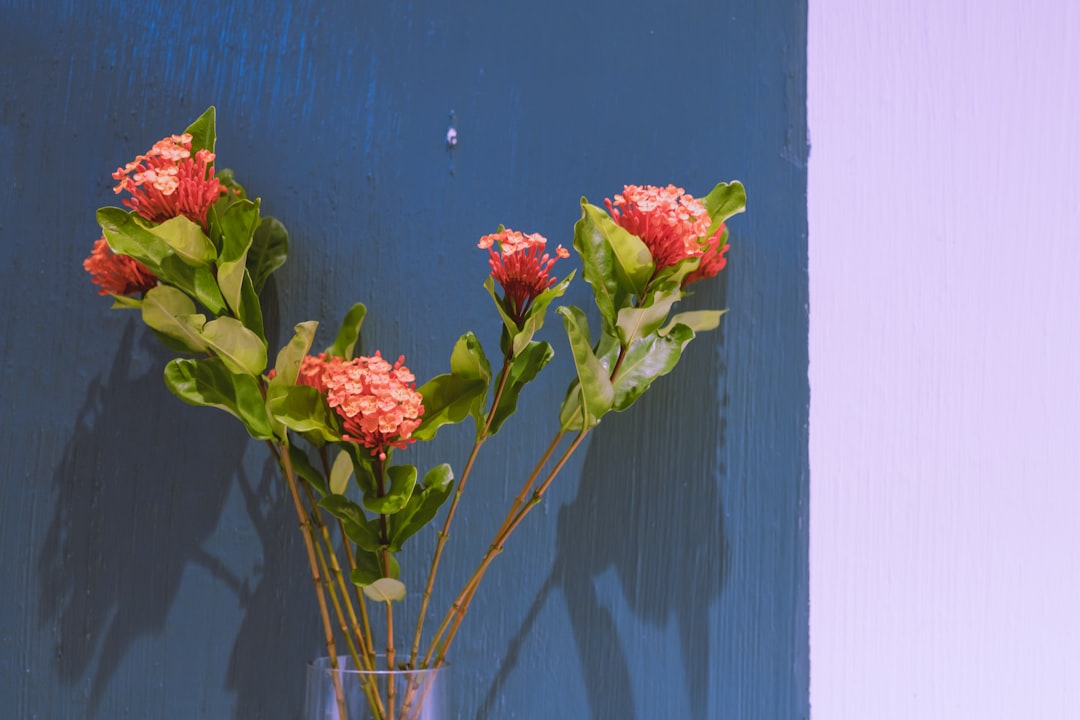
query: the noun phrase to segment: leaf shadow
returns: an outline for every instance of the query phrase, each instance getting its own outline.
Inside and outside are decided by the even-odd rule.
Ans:
[[[242,463],[246,434],[221,413],[208,418],[203,411],[181,406],[163,385],[160,369],[171,356],[146,332],[136,345],[135,320],[128,320],[107,376],[94,378],[76,417],[75,428],[52,475],[53,515],[37,559],[40,598],[39,624],[52,627],[57,638],[54,661],[60,682],[74,686],[89,677],[88,717],[96,716],[107,688],[127,653],[141,637],[161,634],[188,564],[199,565],[242,595],[245,586],[218,560],[202,547],[217,525],[230,488],[230,480]],[[148,357],[151,369],[141,372],[135,370],[135,357]]]
[[[676,622],[683,670],[682,683],[691,717],[707,717],[712,651],[708,629],[710,608],[722,593],[729,571],[730,549],[725,529],[721,486],[727,471],[724,465],[727,405],[722,324],[710,353],[692,345],[673,377],[660,378],[629,412],[607,416],[593,433],[585,458],[576,497],[558,510],[556,552],[552,568],[506,651],[499,670],[476,716],[477,720],[498,717],[499,698],[550,594],[560,589],[565,600],[592,718],[634,720],[642,716],[635,704],[633,675],[626,646],[619,630],[627,625],[597,593],[597,579],[614,570],[627,609],[641,621],[661,630]],[[674,582],[681,583],[678,592],[671,591]]]

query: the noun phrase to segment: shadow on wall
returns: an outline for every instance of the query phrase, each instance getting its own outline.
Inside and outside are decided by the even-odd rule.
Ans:
[[[243,616],[232,650],[226,686],[236,693],[234,717],[238,720],[253,718],[299,717],[306,679],[304,661],[326,653],[318,641],[322,635],[310,574],[305,574],[304,550],[297,527],[296,514],[276,462],[268,456],[257,486],[241,471],[239,484],[248,514],[261,541],[263,562],[256,570],[258,578],[251,592],[239,598]]]
[[[59,638],[55,655],[59,679],[72,686],[92,672],[88,716],[95,716],[112,678],[131,646],[142,636],[160,634],[177,593],[185,567],[190,563],[203,567],[241,597],[248,593],[244,583],[201,547],[217,525],[234,474],[240,466],[245,446],[245,432],[225,417],[206,418],[196,413],[168,411],[176,401],[164,386],[160,369],[170,357],[147,331],[138,350],[159,361],[145,374],[133,376],[135,320],[126,325],[107,379],[95,378],[76,419],[76,428],[53,475],[54,513],[38,559],[41,598],[40,623],[55,627]],[[157,422],[151,414],[163,407],[168,422]]]
[[[662,378],[629,412],[608,416],[594,432],[586,456],[576,499],[559,509],[556,558],[549,575],[508,648],[505,658],[477,716],[477,720],[497,718],[498,700],[550,592],[560,588],[564,593],[593,719],[638,720],[631,669],[618,630],[620,624],[596,593],[596,580],[611,569],[616,572],[626,605],[638,619],[661,629],[674,619],[678,626],[689,717],[707,718],[711,662],[709,609],[723,591],[729,556],[720,486],[727,469],[720,464],[725,442],[726,395],[719,394],[726,372],[721,361],[693,347],[674,374],[682,377]],[[670,592],[673,577],[690,583],[687,592]],[[693,398],[676,397],[676,383],[693,394]],[[723,326],[719,342],[710,346],[722,358]],[[687,468],[673,477],[672,467]],[[719,409],[711,405],[722,396]]]

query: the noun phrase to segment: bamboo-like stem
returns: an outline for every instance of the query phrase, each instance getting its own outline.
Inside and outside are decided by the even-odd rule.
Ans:
[[[526,501],[526,497],[532,488],[534,482],[555,451],[565,435],[565,431],[559,430],[536,465],[512,503],[496,535],[497,538],[506,531],[508,525],[519,509]]]
[[[567,449],[561,456],[540,487],[535,490],[525,505],[516,511],[512,508],[477,568],[455,600],[439,628],[425,657],[425,666],[436,667],[442,663],[468,609],[475,592],[494,558],[501,553],[508,538],[520,524],[526,515],[541,501],[543,494],[588,433],[587,429],[581,431]],[[538,464],[541,469],[554,449],[555,442]],[[530,486],[540,470],[534,470],[526,484]]]
[[[374,659],[375,653],[366,599],[360,586],[353,585],[361,618],[361,642],[363,653],[365,657],[365,668],[370,670],[374,668],[375,663]],[[352,549],[351,542],[345,532],[344,523],[340,518],[336,518],[343,543],[350,572],[356,569],[356,560]],[[319,453],[325,476],[329,479],[331,472],[331,467],[325,445],[319,448]]]
[[[343,608],[333,581],[330,577],[333,573],[328,562],[325,549],[321,544],[316,544],[315,548],[323,583],[326,591],[334,608],[339,627],[344,637],[354,663],[357,668],[363,667],[357,649],[356,644],[350,631]]]
[[[348,588],[351,583],[347,583],[338,561],[336,552],[327,527],[318,508],[314,493],[309,484],[303,484],[316,526],[320,533],[325,552],[329,559],[328,573],[334,577],[340,590],[349,621],[349,629],[341,628],[348,637],[354,637],[363,651],[360,655],[354,650],[353,654],[356,667],[368,670],[373,670],[372,659],[367,656],[363,635]],[[348,540],[346,536],[344,543],[348,552]],[[354,647],[351,641],[349,647]]]
[[[338,704],[340,720],[346,720],[347,716],[343,690],[338,665],[336,644],[324,593],[314,547],[314,539],[309,519],[305,511],[298,491],[296,478],[288,452],[287,446],[283,445],[275,447],[275,453],[280,459],[298,517],[304,541],[320,611],[331,668],[336,672],[332,673],[336,699]]]
[[[481,446],[485,442],[507,382],[513,358],[512,350],[505,355],[496,390],[483,430],[478,434],[457,485],[441,530],[438,534],[436,547],[433,554],[432,561],[422,598],[414,635],[413,645],[410,657],[410,667],[415,669],[421,643],[422,631],[442,554],[446,543],[449,538],[449,528],[455,516],[457,507]]]

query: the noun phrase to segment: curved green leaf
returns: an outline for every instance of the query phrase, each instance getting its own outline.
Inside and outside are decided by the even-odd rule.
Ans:
[[[355,557],[357,567],[350,573],[350,580],[357,586],[364,587],[371,584],[384,577],[382,563],[384,555],[380,552],[359,548]],[[400,578],[400,566],[398,560],[391,554],[389,558],[389,578]]]
[[[182,291],[167,285],[158,285],[146,293],[141,306],[142,319],[148,326],[174,341],[183,348],[194,353],[206,352],[209,348],[209,343],[201,334],[206,321],[204,315],[196,314],[194,302]]]
[[[746,195],[744,187],[741,182],[735,181],[728,183],[718,183],[708,195],[701,199],[701,201],[709,215],[711,224],[707,237],[711,237],[719,225],[734,215],[745,211],[746,205]]]
[[[275,376],[270,381],[270,386],[295,385],[303,359],[309,352],[318,325],[317,321],[305,321],[294,326],[294,335],[290,340],[278,353],[275,363]]]
[[[425,474],[420,491],[414,492],[403,509],[389,518],[390,536],[390,551],[398,552],[406,540],[420,530],[434,518],[439,508],[449,498],[453,485],[454,475],[450,466],[444,463],[433,468]]]
[[[267,362],[267,349],[262,339],[236,319],[231,317],[220,317],[205,324],[201,332],[203,338],[215,353],[233,372],[259,375],[265,370]]]
[[[217,258],[217,251],[210,239],[204,234],[201,227],[182,215],[164,221],[158,225],[147,228],[149,232],[164,241],[182,261],[191,266],[198,267],[209,265]]]
[[[696,333],[712,330],[718,327],[722,316],[728,311],[724,310],[701,310],[678,313],[672,316],[670,322],[663,328],[659,330],[659,335],[667,335],[676,325],[681,324],[687,326]]]
[[[584,202],[582,208],[585,225],[584,231],[599,237],[592,242],[605,242],[612,250],[614,278],[625,293],[641,297],[656,268],[651,253],[643,241],[618,225],[605,210]]]
[[[512,347],[515,355],[520,354],[542,327],[545,319],[546,311],[552,301],[563,295],[575,275],[575,271],[571,271],[563,280],[541,292],[534,300],[530,306],[522,323],[521,330],[513,335],[513,342]]]
[[[483,390],[476,395],[468,411],[475,420],[478,438],[483,429],[485,422],[485,410],[491,378],[491,367],[480,342],[472,332],[467,332],[458,339],[452,351],[450,361],[451,373],[455,376],[471,380],[477,380],[483,383]]]
[[[261,304],[255,291],[249,274],[245,270],[242,281],[240,306],[237,315],[243,324],[255,333],[265,343],[267,342],[264,328]]]
[[[532,381],[554,356],[554,351],[548,342],[531,342],[521,352],[514,357],[511,366],[503,392],[495,409],[489,430],[489,436],[494,435],[516,410],[518,397],[526,384]]]
[[[198,150],[204,149],[214,152],[216,137],[216,107],[212,105],[188,126],[184,132],[192,136],[191,152],[193,156]]]
[[[97,218],[108,244],[114,252],[134,258],[144,264],[162,283],[176,286],[198,300],[212,313],[216,315],[224,311],[226,306],[213,275],[207,267],[193,267],[182,260],[165,241],[149,230],[154,225],[133,214],[119,209],[106,207],[98,210]]]
[[[319,505],[340,520],[346,536],[363,549],[374,552],[382,549],[382,544],[375,526],[375,521],[369,521],[360,506],[343,495],[328,494],[319,501]]]
[[[334,412],[330,409],[317,389],[303,385],[270,385],[268,389],[268,402],[271,414],[286,426],[298,432],[311,432],[326,441],[336,442],[341,440],[338,421]]]
[[[660,286],[654,286],[647,295],[643,304],[638,307],[628,307],[619,309],[617,327],[620,339],[624,345],[629,343],[636,338],[644,337],[654,332],[664,323],[673,304],[682,298],[681,287],[676,283],[665,283]]]
[[[406,586],[399,580],[395,578],[383,577],[368,585],[362,586],[363,591],[366,596],[372,600],[387,603],[404,600],[406,593]]]
[[[217,266],[217,280],[223,296],[228,305],[236,314],[240,315],[243,281],[246,270],[247,254],[253,240],[253,235],[260,221],[258,201],[240,200],[231,204],[222,215],[220,222],[222,237],[222,247]]]
[[[585,197],[581,197],[582,216],[575,225],[574,246],[582,261],[583,278],[593,289],[596,306],[599,310],[605,329],[615,327],[617,310],[629,304],[628,292],[618,281],[617,263],[613,249],[593,221],[594,214],[586,209],[590,207]]]
[[[270,275],[287,261],[289,247],[289,236],[287,230],[277,219],[268,216],[263,217],[254,234],[247,256],[246,262],[256,293],[260,295]]]
[[[327,357],[338,357],[348,360],[353,359],[355,347],[360,335],[360,330],[366,315],[366,307],[361,303],[355,303],[344,317],[334,342],[326,350]]]
[[[216,358],[202,360],[174,359],[167,364],[164,371],[165,384],[178,398],[191,405],[214,407],[224,410],[240,420],[253,438],[261,440],[274,439],[257,378],[247,374],[237,374],[230,372],[223,362]]]
[[[578,390],[581,398],[581,424],[583,428],[590,428],[596,425],[607,411],[611,409],[614,398],[614,391],[606,369],[592,350],[586,316],[579,308],[572,306],[562,306],[556,309],[562,317],[571,346],[579,382]]]
[[[411,465],[391,466],[387,471],[390,482],[390,488],[381,496],[371,493],[365,493],[363,497],[363,504],[366,509],[382,515],[392,515],[400,511],[407,503],[412,494],[417,479],[417,468]]]
[[[305,480],[315,488],[322,498],[328,494],[327,482],[321,471],[311,463],[303,449],[294,444],[289,444],[288,449],[289,457],[294,473]]]
[[[629,347],[613,383],[615,396],[612,409],[620,411],[625,409],[644,393],[657,378],[670,372],[680,359],[684,346],[695,337],[694,331],[686,325],[677,324],[664,336],[655,333],[635,341]]]
[[[422,395],[424,411],[421,424],[412,434],[416,439],[425,440],[433,438],[441,426],[460,422],[469,415],[478,398],[482,398],[487,386],[482,380],[467,378],[452,374],[443,374],[437,376],[419,388],[418,392]]]
[[[331,493],[338,494],[343,494],[348,486],[348,482],[353,474],[353,463],[348,453],[342,451],[337,454],[331,468],[329,482],[329,489]]]

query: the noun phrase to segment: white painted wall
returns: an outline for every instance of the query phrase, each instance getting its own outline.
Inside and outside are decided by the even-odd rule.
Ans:
[[[811,696],[814,720],[1080,718],[1080,3],[1070,0],[810,1],[809,16],[810,234]]]

